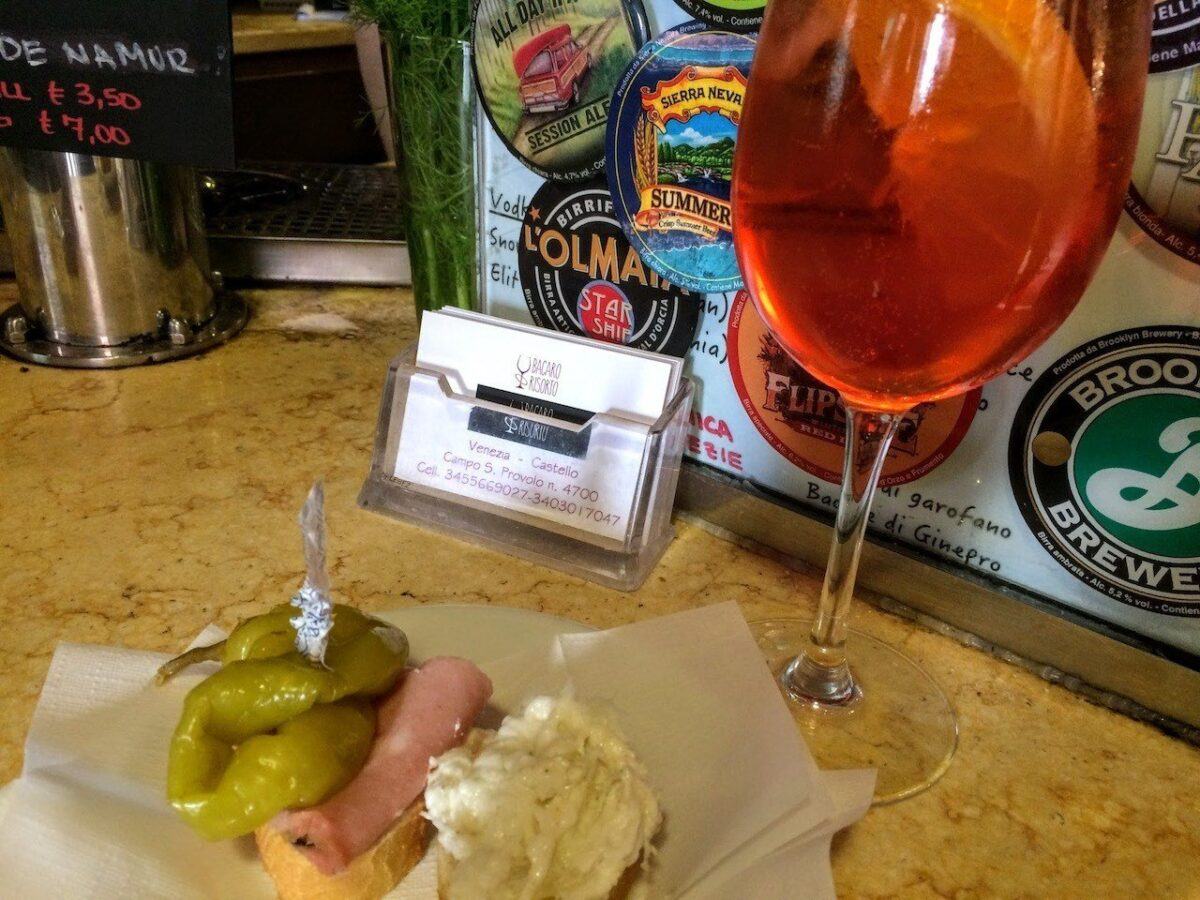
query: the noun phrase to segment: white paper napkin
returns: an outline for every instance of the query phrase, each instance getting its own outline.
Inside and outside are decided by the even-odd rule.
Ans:
[[[655,886],[668,895],[692,898],[832,898],[829,852],[830,835],[862,815],[870,801],[873,773],[819,773],[798,734],[735,604],[724,604],[607,631],[557,637],[535,651],[497,661],[479,660],[497,686],[489,723],[538,694],[570,690],[581,699],[609,707],[646,766],[667,816],[655,866]],[[112,648],[63,644],[57,649],[28,737],[24,773],[13,786],[9,811],[0,824],[0,897],[271,897],[273,892],[250,840],[205,843],[178,819],[165,802],[166,749],[186,691],[212,669],[211,664],[191,670],[164,687],[153,687],[152,677],[164,656]],[[394,896],[425,900],[436,896],[430,856],[398,889]],[[198,643],[220,639],[211,630]]]

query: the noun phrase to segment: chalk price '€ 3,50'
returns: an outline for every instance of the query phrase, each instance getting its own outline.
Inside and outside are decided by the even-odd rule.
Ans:
[[[61,83],[52,79],[45,87],[45,97],[35,98],[20,81],[0,81],[0,109],[13,111],[0,113],[0,131],[16,125],[16,115],[20,114],[13,104],[28,104],[29,113],[35,116],[38,129],[47,137],[57,134],[72,135],[81,145],[127,147],[133,142],[128,129],[109,120],[101,121],[98,114],[105,110],[135,113],[142,108],[142,100],[134,93],[109,86],[95,86],[88,82]]]

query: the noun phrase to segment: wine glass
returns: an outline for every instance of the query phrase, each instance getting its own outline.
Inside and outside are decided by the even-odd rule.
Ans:
[[[946,770],[958,739],[952,706],[929,676],[901,653],[846,626],[871,501],[889,444],[908,410],[973,390],[1026,356],[1062,324],[1089,282],[1115,227],[1132,163],[1149,54],[1150,0],[771,0],[760,36],[739,130],[733,180],[735,242],[747,287],[772,334],[797,363],[839,391],[848,413],[845,464],[835,534],[815,624],[788,618],[751,624],[821,765],[878,767],[877,802],[902,798],[929,786]]]

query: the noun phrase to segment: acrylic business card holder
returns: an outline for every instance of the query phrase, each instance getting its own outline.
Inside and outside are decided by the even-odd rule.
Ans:
[[[644,582],[674,536],[671,517],[693,394],[693,384],[686,378],[660,418],[653,425],[607,413],[598,413],[582,424],[549,418],[456,392],[444,373],[415,366],[415,348],[410,348],[391,362],[382,399],[370,472],[358,498],[361,507],[622,590],[634,590]],[[518,509],[511,509],[396,476],[406,411],[418,403],[427,411],[433,403],[437,416],[422,416],[422,422],[443,430],[468,429],[482,417],[518,419],[531,429],[543,426],[565,435],[587,449],[574,465],[581,470],[590,462],[618,457],[637,468],[631,508],[622,538],[607,537]],[[558,497],[555,502],[587,504],[587,499]],[[489,477],[488,488],[505,484]],[[513,442],[512,447],[527,449],[527,445]]]

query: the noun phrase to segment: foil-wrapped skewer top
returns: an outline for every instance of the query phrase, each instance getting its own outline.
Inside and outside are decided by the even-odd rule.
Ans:
[[[323,509],[324,497],[323,482],[318,480],[313,486],[299,515],[307,572],[305,580],[298,593],[291,599],[291,604],[299,608],[300,614],[289,621],[295,629],[297,650],[311,662],[323,665],[329,634],[333,625],[333,606],[326,563],[325,523]]]

